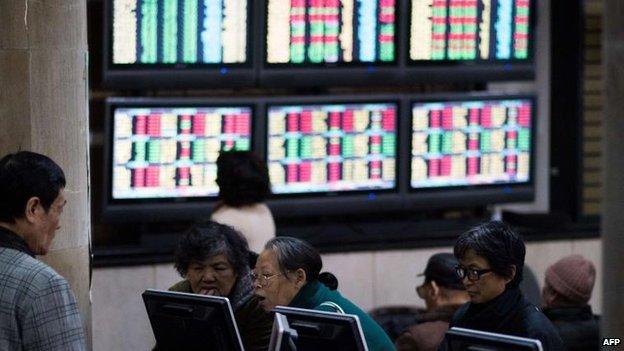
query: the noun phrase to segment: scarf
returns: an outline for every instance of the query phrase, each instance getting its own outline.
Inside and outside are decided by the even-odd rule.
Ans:
[[[253,288],[250,273],[250,267],[246,265],[238,274],[238,278],[229,295],[227,296],[232,306],[233,310],[236,310],[247,302],[253,295]]]

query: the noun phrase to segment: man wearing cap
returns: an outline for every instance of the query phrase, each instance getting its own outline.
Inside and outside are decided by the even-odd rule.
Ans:
[[[591,307],[588,303],[594,286],[596,272],[593,264],[580,255],[570,255],[561,259],[547,269],[545,277],[545,283],[542,294],[545,307],[543,312],[552,322],[557,329],[568,351],[585,350],[599,350],[600,345],[599,326],[597,318],[593,315]]]
[[[425,276],[424,283],[416,288],[419,297],[426,301],[426,312],[417,317],[418,324],[411,326],[398,337],[395,343],[398,351],[417,350],[436,350],[441,342],[453,316],[458,307],[467,302],[469,298],[461,282],[455,272],[458,262],[452,253],[439,253],[430,257],[424,272],[418,276]]]

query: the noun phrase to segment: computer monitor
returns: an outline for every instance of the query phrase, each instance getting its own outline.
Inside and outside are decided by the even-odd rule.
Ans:
[[[411,162],[409,182],[413,201],[435,202],[432,197],[439,196],[445,206],[486,204],[530,200],[534,194],[533,177],[534,172],[535,100],[532,95],[511,95],[507,96],[485,95],[464,95],[411,100],[411,135],[410,150]]]
[[[535,24],[534,26],[535,0],[488,0],[484,1],[470,0],[409,0],[408,68],[416,72],[420,69],[426,74],[432,74],[455,80],[463,78],[467,79],[496,80],[522,78],[531,78],[532,70]]]
[[[105,169],[105,212],[119,212],[117,217],[133,219],[133,212],[147,210],[137,217],[145,219],[148,214],[161,218],[175,212],[176,207],[184,207],[193,204],[207,208],[205,202],[216,199],[219,189],[216,183],[216,159],[222,150],[251,150],[253,106],[250,102],[182,99],[120,99],[107,99],[107,130],[106,135],[107,165]],[[175,216],[179,218],[193,219],[193,211],[188,208]],[[151,214],[146,208],[153,204]],[[155,205],[164,206],[158,209]]]
[[[228,298],[148,289],[142,295],[157,344],[158,350],[201,350],[224,351],[244,351],[241,339]]]
[[[276,85],[287,86],[331,85],[348,83],[355,84],[362,82],[377,84],[380,77],[396,74],[393,78],[400,77],[396,71],[398,54],[397,45],[399,23],[397,19],[398,5],[396,0],[310,0],[262,0],[264,38],[263,43],[263,63],[260,74],[260,84],[269,86]]]
[[[266,130],[264,150],[271,180],[273,196],[268,203],[275,217],[290,217],[375,212],[395,209],[400,206],[397,176],[397,160],[399,113],[399,99],[395,96],[316,96],[302,97],[294,96],[267,100],[262,116],[265,120],[261,124]]]
[[[279,313],[275,313],[273,327],[269,345],[269,351],[297,351],[296,342],[298,335],[296,330],[289,327],[287,317]]]
[[[294,343],[297,351],[316,351],[320,350],[327,351],[366,351],[368,350],[359,319],[356,315],[344,314],[304,309],[280,306],[276,306],[272,311],[278,314],[285,316],[290,329],[294,329],[297,333],[297,337]]]
[[[196,0],[105,0],[105,20],[104,81],[112,86],[121,87],[143,88],[225,86],[253,85],[253,73],[250,42],[252,29],[251,8],[252,2],[247,0],[202,1]]]
[[[476,0],[411,0],[410,25],[409,37],[410,43],[409,57],[411,61],[500,61],[527,60],[531,58],[532,36],[531,16],[535,10],[531,0],[489,0],[480,2]]]
[[[456,327],[452,327],[446,333],[445,341],[447,344],[447,351],[543,351],[543,346],[539,340],[507,335],[462,328]]]

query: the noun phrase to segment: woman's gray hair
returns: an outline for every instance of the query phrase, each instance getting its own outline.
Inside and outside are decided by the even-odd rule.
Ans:
[[[318,251],[308,243],[299,239],[291,237],[280,236],[272,239],[267,242],[265,246],[265,250],[272,250],[276,255],[280,271],[285,275],[290,271],[295,271],[302,268],[306,274],[306,281],[312,281],[318,279],[322,266],[322,260]]]

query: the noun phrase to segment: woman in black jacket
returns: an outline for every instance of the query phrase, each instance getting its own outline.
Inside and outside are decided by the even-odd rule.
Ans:
[[[476,227],[462,234],[455,243],[454,254],[459,262],[456,271],[471,300],[457,310],[449,327],[460,327],[536,339],[540,340],[545,351],[557,351],[564,350],[562,342],[555,328],[539,309],[526,300],[518,287],[521,282],[525,256],[525,245],[519,236],[506,224],[494,220]],[[444,341],[440,349],[445,350],[448,346]]]

